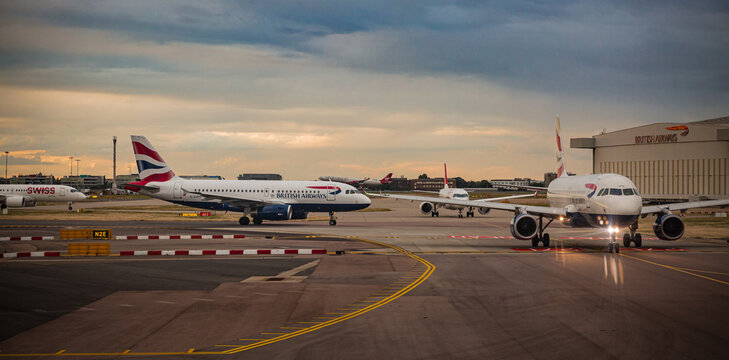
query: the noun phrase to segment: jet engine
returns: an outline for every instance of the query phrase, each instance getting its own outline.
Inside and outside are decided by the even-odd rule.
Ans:
[[[526,214],[519,214],[512,219],[510,223],[510,229],[511,233],[516,239],[523,240],[528,240],[532,239],[537,235],[538,229],[538,223],[536,217]]]
[[[29,207],[33,207],[36,205],[36,201],[34,198],[21,196],[9,196],[5,199],[4,203],[7,207],[12,208]]]
[[[288,220],[292,218],[292,210],[290,205],[268,205],[270,206],[265,206],[258,209],[255,217],[257,217],[263,220]]]
[[[487,215],[490,211],[492,209],[488,208],[486,208],[480,207],[482,208],[478,208],[478,212],[482,215]]]
[[[653,230],[657,237],[663,240],[673,241],[683,237],[685,227],[684,223],[679,217],[672,214],[664,214],[656,218],[656,219],[653,225]]]
[[[430,214],[433,210],[433,204],[428,202],[424,202],[420,204],[420,209],[421,213],[426,214]]]

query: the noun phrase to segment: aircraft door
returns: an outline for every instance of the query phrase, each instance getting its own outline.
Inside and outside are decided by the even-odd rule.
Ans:
[[[60,187],[58,188],[59,192],[59,197],[63,198],[65,197],[66,189],[64,187]]]
[[[270,197],[271,193],[267,187],[264,192],[264,194],[266,198]]]
[[[178,200],[182,198],[182,191],[181,187],[182,183],[180,182],[176,182],[173,187],[173,199]]]
[[[327,201],[335,201],[336,197],[337,191],[339,191],[337,187],[332,183],[329,184],[327,191],[327,198],[326,196]]]

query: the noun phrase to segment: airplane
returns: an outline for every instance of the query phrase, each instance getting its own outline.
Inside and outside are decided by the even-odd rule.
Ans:
[[[684,222],[673,211],[683,212],[687,209],[718,206],[722,207],[729,206],[729,199],[677,203],[643,206],[641,197],[634,183],[628,178],[622,175],[609,173],[573,176],[569,176],[566,169],[561,138],[560,119],[556,116],[556,137],[558,153],[558,177],[542,190],[546,190],[549,206],[537,206],[455,199],[434,199],[429,201],[435,204],[472,207],[514,212],[514,216],[508,226],[514,239],[532,241],[532,246],[537,247],[541,241],[544,247],[549,247],[550,235],[544,231],[555,220],[572,227],[581,228],[601,228],[607,230],[610,235],[607,251],[613,253],[620,253],[620,247],[616,240],[617,234],[621,228],[628,227],[629,231],[623,235],[623,245],[628,248],[632,242],[637,247],[642,247],[642,237],[638,231],[638,218],[650,215],[657,216],[652,228],[655,234],[661,240],[674,241],[683,236],[685,228]],[[389,197],[397,196],[382,194]],[[549,220],[544,225],[544,219]]]
[[[13,208],[34,207],[38,201],[51,202],[68,202],[68,211],[73,210],[72,203],[75,201],[80,201],[86,199],[85,195],[76,189],[72,187],[64,185],[11,185],[0,185],[0,209]]]
[[[463,210],[467,207],[466,217],[475,217],[474,206],[468,206],[449,203],[440,203],[435,201],[431,201],[434,197],[428,197],[404,195],[387,195],[387,197],[406,200],[417,201],[422,201],[419,208],[422,214],[426,214],[430,213],[432,217],[439,217],[439,213],[438,208],[441,207],[446,209],[459,211],[458,218],[463,218]],[[447,167],[444,162],[444,186],[438,193],[438,198],[443,199],[469,200],[469,194],[467,189],[459,188],[451,188],[448,186]],[[479,202],[487,202],[518,198],[529,197],[536,195],[536,191],[534,194],[518,195],[486,199],[472,200]],[[479,214],[485,215],[489,213],[489,208],[478,207]],[[429,191],[419,191],[422,192],[431,192]]]
[[[327,181],[331,181],[345,183],[354,186],[367,186],[371,187],[389,184],[391,180],[393,174],[389,173],[383,178],[379,180],[370,179],[370,178],[359,179],[355,179],[346,177],[332,176],[320,176],[318,180]]]
[[[145,137],[132,135],[131,139],[141,181],[123,184],[125,189],[174,203],[204,209],[240,212],[245,213],[239,220],[239,225],[249,225],[251,215],[254,224],[259,225],[265,220],[275,220],[306,219],[309,212],[329,212],[329,226],[337,225],[333,212],[352,211],[367,208],[371,203],[370,199],[352,186],[346,184],[318,181],[270,181],[248,180],[186,180],[176,176],[159,154]]]

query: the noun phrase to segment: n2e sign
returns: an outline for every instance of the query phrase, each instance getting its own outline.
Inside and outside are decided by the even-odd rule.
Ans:
[[[93,238],[96,239],[106,239],[110,238],[110,231],[108,230],[93,230]]]

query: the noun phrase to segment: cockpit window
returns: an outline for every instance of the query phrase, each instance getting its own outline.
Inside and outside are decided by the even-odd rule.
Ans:
[[[637,189],[634,188],[633,191],[635,195],[640,196],[640,195]]]
[[[458,198],[467,198],[468,196],[468,194],[454,194],[453,197]]]
[[[602,188],[598,194],[598,196],[602,196],[606,195],[609,189],[607,188],[603,188],[603,190]]]
[[[70,192],[73,193],[77,192],[79,191],[75,189],[71,189]]]
[[[627,188],[628,189],[623,189],[623,194],[627,196],[634,195],[633,189]]]
[[[610,191],[610,195],[622,195],[622,191],[621,189],[611,188]]]

